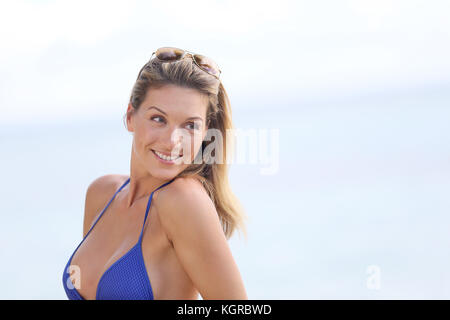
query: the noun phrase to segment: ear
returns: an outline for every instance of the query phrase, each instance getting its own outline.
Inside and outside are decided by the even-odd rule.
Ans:
[[[132,106],[131,101],[128,105],[126,115],[126,119],[127,127],[129,132],[134,132],[134,124],[133,119],[134,109]]]

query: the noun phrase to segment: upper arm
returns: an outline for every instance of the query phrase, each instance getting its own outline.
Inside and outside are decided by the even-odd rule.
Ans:
[[[85,206],[83,224],[83,238],[84,238],[94,222],[96,217],[103,206],[105,206],[105,202],[111,188],[113,181],[117,179],[116,175],[111,174],[102,176],[94,180],[88,187],[86,192],[85,201]]]
[[[231,299],[248,299],[245,290],[244,285],[223,231],[215,206],[202,187],[195,182],[184,179],[176,179],[167,194],[162,192],[158,199],[157,209],[162,223],[169,239],[171,240],[177,256],[184,269],[201,295],[203,299],[214,299],[218,300]]]

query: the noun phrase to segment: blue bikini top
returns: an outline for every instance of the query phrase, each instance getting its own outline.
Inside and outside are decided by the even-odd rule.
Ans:
[[[104,273],[97,284],[96,295],[96,300],[153,300],[153,291],[145,265],[142,250],[142,238],[145,224],[154,192],[175,180],[175,178],[170,181],[158,187],[150,194],[146,209],[144,221],[138,242],[126,253],[111,265]],[[70,278],[70,264],[74,254],[90,233],[115,197],[129,182],[129,177],[126,182],[116,191],[95,222],[73,253],[66,264],[62,279],[64,288],[68,298],[71,300],[85,300],[76,289]]]

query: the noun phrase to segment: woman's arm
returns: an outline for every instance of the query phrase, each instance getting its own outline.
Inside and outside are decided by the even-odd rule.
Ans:
[[[161,221],[169,239],[172,243],[178,258],[204,300],[213,299],[218,300],[241,299],[248,299],[242,279],[229,247],[213,203],[199,182],[188,178],[179,178],[172,183],[166,192],[161,192],[156,205]]]

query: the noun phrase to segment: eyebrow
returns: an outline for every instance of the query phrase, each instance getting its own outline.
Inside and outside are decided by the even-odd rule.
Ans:
[[[155,106],[150,106],[146,108],[146,112],[147,111],[151,109],[155,109],[167,116],[167,113],[162,110],[159,108]],[[185,120],[190,120],[197,119],[202,121],[204,120],[200,117],[196,116],[192,117],[190,117]]]

